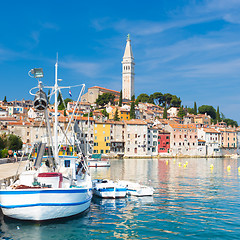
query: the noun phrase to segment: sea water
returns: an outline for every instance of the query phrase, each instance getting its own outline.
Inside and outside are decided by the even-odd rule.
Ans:
[[[129,197],[122,199],[105,199],[93,198],[89,211],[69,219],[38,223],[20,221],[4,218],[1,214],[0,233],[1,239],[67,239],[71,240],[80,239],[240,239],[240,173],[237,169],[240,165],[240,159],[208,159],[201,158],[197,159],[141,159],[111,160],[111,168],[91,168],[92,178],[105,178],[115,180],[128,180],[155,187],[154,197]],[[227,168],[230,164],[231,170]]]

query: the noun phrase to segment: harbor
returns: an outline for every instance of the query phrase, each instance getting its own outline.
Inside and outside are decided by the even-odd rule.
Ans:
[[[32,239],[33,237],[38,240],[45,239],[113,239],[117,238],[122,239],[207,239],[214,235],[214,239],[238,239],[238,233],[240,218],[240,208],[238,204],[240,200],[239,191],[240,176],[238,170],[240,163],[239,159],[222,158],[206,159],[186,158],[188,159],[181,159],[181,167],[177,159],[167,159],[142,159],[110,159],[111,167],[107,168],[90,168],[92,179],[108,178],[114,180],[122,179],[132,181],[136,181],[146,185],[150,185],[154,187],[155,191],[153,197],[131,197],[120,199],[104,199],[93,197],[89,211],[72,218],[47,222],[36,223],[12,220],[1,215],[0,235],[2,239]],[[227,165],[231,165],[231,171],[227,170]],[[185,162],[188,161],[188,166],[184,167]]]

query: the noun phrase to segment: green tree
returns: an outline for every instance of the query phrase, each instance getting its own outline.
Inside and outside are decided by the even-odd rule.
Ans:
[[[7,103],[7,100],[5,95],[3,102],[6,103]]]
[[[154,97],[152,93],[149,97],[149,98],[147,102],[153,104],[154,104]]]
[[[165,105],[164,109],[163,118],[166,119],[167,119],[167,109]]]
[[[203,114],[207,113],[208,116],[209,114],[214,121],[216,118],[216,112],[215,108],[211,107],[213,106],[205,105],[203,105],[198,108],[199,113]]]
[[[186,113],[183,108],[183,106],[181,106],[177,115],[179,117],[182,119],[183,119],[183,118],[186,114]]]
[[[63,103],[63,100],[59,106],[58,105],[58,110],[64,110],[65,108],[66,105],[67,107],[68,102],[72,102],[73,100],[69,98],[66,98]]]
[[[135,119],[135,96],[134,94],[131,98],[131,102],[130,113],[130,119]]]
[[[7,145],[8,149],[10,149],[16,151],[21,149],[22,147],[22,143],[23,145],[21,138],[18,136],[11,134],[8,136]]]
[[[194,108],[187,108],[187,112],[190,114],[194,114]]]
[[[217,107],[216,118],[217,122],[220,122],[221,121],[220,117],[219,106]]]
[[[106,110],[105,108],[101,111],[104,116],[108,118],[109,116],[109,115]]]
[[[164,103],[165,106],[170,106],[171,101],[172,99],[172,95],[169,93],[167,93],[163,95]]]
[[[195,101],[194,103],[194,113],[193,111],[194,115],[197,115],[197,105]]]
[[[233,126],[231,127],[235,126],[238,127],[238,123],[232,119],[226,118],[223,120],[227,125],[228,126]]]
[[[6,145],[4,139],[3,141],[2,137],[0,137],[0,150],[4,149]]]
[[[171,102],[170,100],[170,105],[174,107],[180,107],[181,103],[181,99],[175,95],[172,95]]]
[[[119,103],[120,108],[122,105],[122,89],[120,92]]]
[[[113,94],[109,93],[103,93],[101,96],[100,94],[96,100],[96,104],[103,107],[104,106],[110,102],[113,106],[115,97]]]
[[[113,120],[115,121],[119,121],[120,119],[118,114],[118,110],[117,108],[114,115],[114,119]]]
[[[163,94],[160,92],[156,92],[153,94],[154,104],[156,105],[160,105],[163,103],[164,97],[163,99]]]
[[[139,95],[136,100],[136,104],[138,104],[140,102],[145,103],[149,101],[149,96],[147,94],[143,93]]]
[[[62,96],[60,92],[59,91],[57,99],[58,103],[58,110],[63,110],[64,108]]]

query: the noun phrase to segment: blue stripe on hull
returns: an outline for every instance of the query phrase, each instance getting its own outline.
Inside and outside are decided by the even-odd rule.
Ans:
[[[92,189],[62,189],[58,189],[56,190],[12,190],[8,191],[6,190],[0,191],[0,195],[13,195],[30,194],[40,194],[38,193],[45,194],[49,194],[54,193],[52,194],[59,193],[85,193]]]
[[[91,197],[86,200],[82,202],[68,203],[39,203],[33,204],[17,205],[0,205],[0,207],[9,209],[14,208],[23,208],[27,207],[44,206],[75,206],[84,204],[90,201],[91,201],[92,197]]]
[[[128,191],[124,188],[120,189],[121,188],[117,188],[116,191],[119,192],[123,192]]]

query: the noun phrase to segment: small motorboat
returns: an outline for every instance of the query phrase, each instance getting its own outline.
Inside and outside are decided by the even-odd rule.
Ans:
[[[118,185],[119,185],[126,188],[127,190],[127,195],[130,195],[139,197],[148,196],[152,196],[154,192],[154,189],[152,187],[148,186],[140,185],[139,183],[135,183],[133,182],[120,180],[119,182],[118,180]]]
[[[104,198],[122,198],[126,197],[127,191],[128,190],[124,187],[110,180],[106,179],[96,179],[92,181],[93,189],[93,194],[99,197]]]
[[[88,167],[110,167],[110,163],[107,159],[103,159],[101,156],[101,154],[92,154],[94,155],[90,156],[87,157]]]

